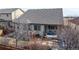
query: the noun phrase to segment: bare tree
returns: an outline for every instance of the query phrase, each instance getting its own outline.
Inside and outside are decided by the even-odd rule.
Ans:
[[[79,48],[79,34],[78,30],[74,29],[76,28],[72,29],[71,27],[68,26],[63,28],[61,33],[59,37],[60,37],[61,41],[65,44],[62,44],[64,49],[71,50],[78,50]]]

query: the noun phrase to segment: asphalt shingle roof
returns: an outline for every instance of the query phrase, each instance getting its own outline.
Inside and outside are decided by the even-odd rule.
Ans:
[[[54,9],[31,9],[25,12],[25,14],[24,14],[16,20],[15,21],[15,22],[26,23],[32,23],[36,24],[34,23],[39,24],[63,24],[63,13],[61,8],[58,8]]]
[[[8,8],[6,9],[0,9],[0,13],[11,13],[19,8]]]

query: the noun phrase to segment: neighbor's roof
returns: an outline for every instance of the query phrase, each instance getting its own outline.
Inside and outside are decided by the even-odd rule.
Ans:
[[[0,19],[0,22],[11,22],[13,21],[9,20]]]
[[[64,16],[64,18],[77,18],[79,16]]]
[[[69,22],[71,22],[75,24],[79,25],[79,17],[76,18],[72,20],[69,20]]]
[[[18,9],[20,9],[21,10],[20,8],[7,8],[7,9],[0,9],[0,13],[12,13],[14,11]],[[23,11],[23,10],[22,10]]]
[[[63,24],[63,13],[61,8],[58,8],[54,9],[31,9],[25,12],[25,14],[24,14],[16,20],[15,21],[15,22],[24,23],[28,23],[41,24]]]

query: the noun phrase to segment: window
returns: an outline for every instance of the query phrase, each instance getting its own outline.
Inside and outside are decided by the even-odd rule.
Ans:
[[[9,15],[10,14],[5,15],[8,17]]]
[[[1,18],[1,13],[0,16]]]
[[[34,25],[34,30],[40,30],[40,25]]]
[[[54,29],[54,27],[50,25],[48,25],[49,30],[50,29]]]
[[[17,29],[19,29],[19,26],[17,26]]]
[[[8,26],[10,26],[10,22],[8,22]]]
[[[29,26],[28,29],[31,30],[31,26]]]
[[[57,29],[57,26],[52,25],[48,25],[48,27],[50,30],[53,29]]]

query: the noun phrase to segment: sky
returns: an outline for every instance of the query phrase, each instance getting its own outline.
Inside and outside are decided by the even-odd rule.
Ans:
[[[63,8],[63,15],[66,16],[79,16],[79,8]]]

